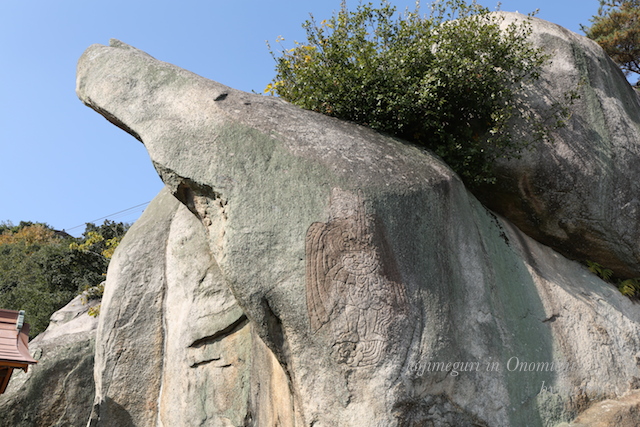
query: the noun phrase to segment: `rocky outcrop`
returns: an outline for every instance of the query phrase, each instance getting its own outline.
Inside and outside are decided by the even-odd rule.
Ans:
[[[555,102],[568,107],[565,96],[573,89],[579,97],[570,106],[571,118],[564,127],[552,132],[552,141],[537,143],[520,158],[500,163],[498,185],[488,189],[481,197],[482,201],[493,210],[503,215],[532,237],[573,259],[594,261],[610,269],[623,278],[640,277],[640,182],[637,178],[640,174],[640,101],[637,93],[628,83],[620,70],[596,43],[554,24],[538,19],[532,19],[533,31],[530,39],[553,56],[536,84],[528,89],[527,102],[532,113],[543,117]],[[505,14],[505,25],[523,17],[515,14]]]
[[[219,269],[208,248],[204,228],[196,218],[164,189],[149,206],[143,215],[130,229],[112,259],[102,304],[98,334],[100,338],[96,353],[96,399],[89,425],[126,427],[150,425],[179,426],[237,426],[251,421],[257,425],[293,425],[293,409],[286,377],[270,352],[255,335],[254,330],[223,280]],[[257,402],[280,402],[274,409]]]
[[[640,418],[640,392],[636,391],[627,394],[618,399],[612,400],[606,400],[595,404],[570,423],[562,423],[556,427],[608,427],[612,426],[621,427],[636,427]]]
[[[169,425],[185,419],[192,425],[401,426],[426,425],[547,426],[569,421],[594,401],[619,397],[639,384],[640,314],[635,305],[581,266],[534,240],[478,202],[449,168],[428,152],[355,125],[305,111],[274,98],[242,93],[157,60],[121,42],[112,41],[111,46],[92,45],[79,60],[77,94],[86,104],[144,143],[154,164],[173,196],[161,193],[123,240],[110,266],[97,339],[96,366],[96,397],[91,425]]]
[[[94,387],[93,376],[93,358],[97,318],[88,316],[87,312],[97,301],[83,304],[79,295],[66,306],[52,315],[48,328],[29,343],[30,353],[39,362],[26,372],[15,371],[5,394],[0,395],[0,426],[7,427],[57,426],[73,426],[84,427],[91,411]]]

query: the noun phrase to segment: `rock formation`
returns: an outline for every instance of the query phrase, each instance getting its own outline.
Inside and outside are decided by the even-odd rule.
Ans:
[[[91,411],[94,392],[93,369],[95,334],[98,322],[96,318],[88,316],[87,312],[96,302],[82,304],[82,297],[78,296],[63,308],[52,315],[48,328],[29,343],[30,353],[39,362],[26,372],[15,371],[5,394],[0,397],[0,427],[63,426],[84,427]]]
[[[112,260],[102,303],[99,328],[100,344],[96,353],[96,401],[89,425],[122,426],[164,425],[169,426],[238,426],[250,422],[254,425],[277,425],[288,426],[284,420],[294,419],[286,378],[280,366],[255,334],[254,329],[236,302],[208,248],[204,228],[191,212],[166,191],[162,191],[128,232]],[[271,409],[272,402],[280,403]]]
[[[615,400],[605,400],[593,405],[570,423],[562,423],[556,427],[607,427],[611,426],[622,427],[636,427],[640,418],[640,392],[636,391]]]
[[[447,166],[428,152],[361,127],[297,108],[278,99],[240,92],[158,60],[119,41],[107,46],[93,45],[83,54],[78,66],[77,93],[83,102],[144,143],[170,194],[161,193],[123,240],[110,266],[97,337],[95,373],[96,391],[91,426],[213,425],[354,426],[474,425],[481,426],[547,426],[570,421],[592,402],[619,398],[639,384],[640,312],[632,302],[578,264],[539,243],[479,203]],[[553,40],[558,50],[597,51],[589,40],[570,35]],[[534,40],[545,40],[553,25],[534,19]],[[519,183],[527,192],[542,177],[531,174]],[[625,218],[605,216],[594,218],[594,223],[623,223]],[[637,268],[637,259],[618,256],[631,272]],[[595,210],[604,209],[600,198],[584,201]],[[552,205],[541,201],[537,206],[553,215]],[[603,179],[612,169],[604,166],[597,178]],[[568,140],[553,146],[562,154]],[[596,63],[609,64],[601,51]],[[516,207],[528,213],[528,201]]]
[[[571,117],[566,126],[553,132],[551,141],[537,143],[519,159],[501,162],[499,183],[480,198],[491,209],[503,215],[530,236],[573,259],[595,261],[610,269],[623,278],[640,278],[640,182],[637,178],[640,174],[640,102],[637,92],[628,84],[621,71],[596,43],[554,24],[534,19],[531,40],[552,55],[551,63],[546,66],[540,80],[528,90],[527,97],[530,110],[542,117],[555,103],[570,105],[565,98],[573,89],[579,97],[571,105]],[[522,17],[505,13],[505,25]]]

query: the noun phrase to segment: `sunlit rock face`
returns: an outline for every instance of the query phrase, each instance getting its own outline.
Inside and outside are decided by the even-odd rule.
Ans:
[[[627,298],[577,264],[529,237],[509,221],[484,208],[446,165],[428,152],[359,126],[300,109],[279,99],[240,92],[161,61],[119,41],[108,46],[92,45],[78,64],[77,93],[83,102],[143,142],[166,187],[122,241],[111,263],[96,342],[96,396],[90,425],[168,426],[186,418],[190,425],[395,426],[430,425],[545,426],[569,421],[593,401],[620,397],[637,383],[629,380],[640,376],[636,356],[640,351],[640,312]],[[551,26],[535,19],[534,37]],[[566,43],[580,40],[567,32]],[[583,40],[586,52],[594,46]]]
[[[569,107],[571,115],[564,126],[552,132],[550,141],[536,143],[521,158],[500,162],[498,185],[488,189],[479,197],[487,206],[504,216],[530,236],[573,259],[594,261],[612,270],[622,278],[640,277],[640,161],[640,104],[638,93],[629,84],[620,70],[595,42],[556,25],[539,19],[531,19],[533,43],[547,52],[551,57],[539,80],[527,90],[525,101],[534,115],[546,118],[557,105]],[[504,13],[504,26],[524,16]],[[573,92],[578,97],[570,101],[565,98]]]
[[[96,398],[89,425],[120,426],[163,425],[167,426],[192,425],[232,426],[241,425],[247,420],[254,420],[261,425],[274,425],[276,418],[293,419],[286,378],[275,358],[255,334],[254,329],[235,300],[208,248],[204,227],[193,214],[164,189],[149,206],[141,218],[131,227],[111,263],[101,309],[96,356]],[[282,404],[274,408],[255,402],[278,401]]]

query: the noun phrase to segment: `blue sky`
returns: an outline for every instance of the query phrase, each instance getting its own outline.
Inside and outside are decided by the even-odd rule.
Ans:
[[[0,0],[0,59],[0,195],[0,221],[10,221],[16,224],[23,220],[45,222],[57,229],[65,229],[77,236],[83,232],[85,222],[102,223],[104,216],[117,221],[133,222],[162,186],[142,144],[82,104],[75,95],[75,69],[78,58],[93,43],[108,44],[110,38],[116,38],[145,51],[155,57],[240,90],[261,92],[273,76],[274,63],[264,42],[282,36],[289,42],[305,40],[301,24],[312,12],[318,20],[328,18],[340,5],[340,0],[298,1],[283,0],[207,1],[184,0],[180,2],[157,1],[113,0],[108,2],[84,1],[34,1]],[[587,24],[598,8],[599,0],[504,0],[500,9],[527,13],[540,8],[539,17],[561,25],[580,34],[580,24]],[[415,1],[390,1],[401,10],[414,5]],[[496,3],[481,1],[486,6],[493,8]],[[353,9],[358,1],[349,0],[348,4]],[[423,7],[431,2],[423,1]]]

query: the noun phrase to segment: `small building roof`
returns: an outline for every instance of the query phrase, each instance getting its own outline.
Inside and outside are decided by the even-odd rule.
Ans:
[[[2,362],[13,362],[21,366],[25,364],[33,364],[38,362],[30,356],[28,349],[28,338],[29,324],[18,325],[20,318],[20,312],[11,310],[0,309],[0,365],[6,364]]]
[[[23,323],[24,317],[24,313],[19,311],[0,309],[0,394],[4,392],[12,373],[13,369],[22,369],[26,372],[29,365],[37,363],[29,354],[28,345],[28,340],[29,324]]]

